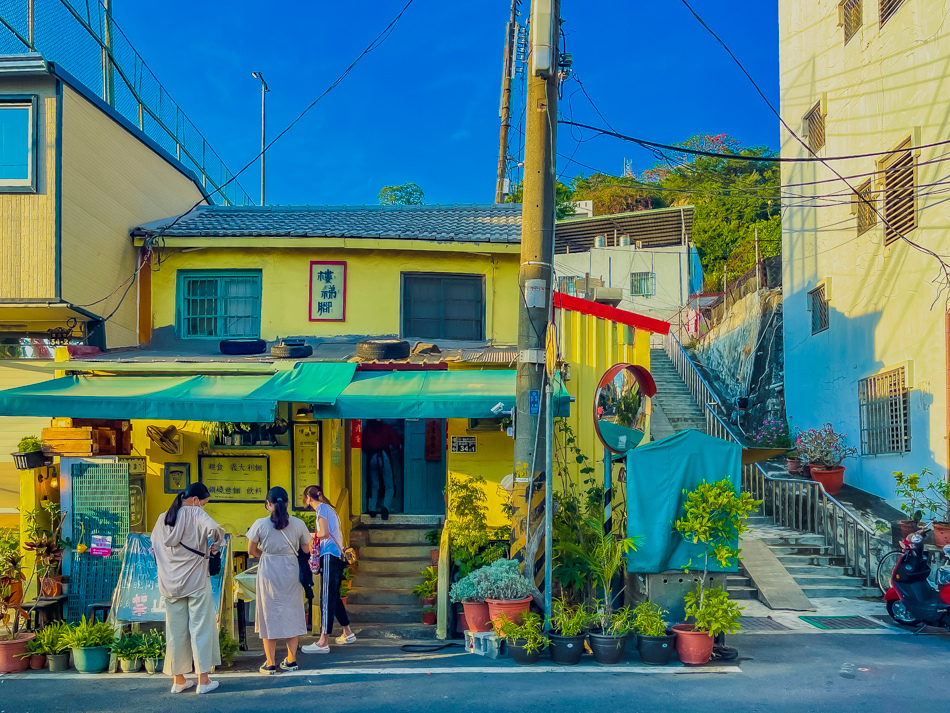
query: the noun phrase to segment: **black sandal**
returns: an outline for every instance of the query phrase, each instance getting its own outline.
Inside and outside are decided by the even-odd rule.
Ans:
[[[279,673],[277,667],[273,665],[269,666],[268,667],[266,663],[259,668],[259,673],[266,675],[275,675]]]

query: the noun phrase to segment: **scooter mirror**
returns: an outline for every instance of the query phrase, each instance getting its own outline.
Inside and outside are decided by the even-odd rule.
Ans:
[[[950,544],[943,546],[943,551],[944,555],[948,558],[950,558]]]

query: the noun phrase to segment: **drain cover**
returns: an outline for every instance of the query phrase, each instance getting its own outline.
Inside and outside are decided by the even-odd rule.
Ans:
[[[800,619],[820,629],[835,630],[864,629],[878,629],[887,628],[880,624],[860,616],[799,616]]]
[[[758,617],[744,616],[740,618],[740,631],[744,632],[751,631],[759,631],[772,630],[776,631],[783,630],[789,630],[789,627],[782,624],[767,617]]]

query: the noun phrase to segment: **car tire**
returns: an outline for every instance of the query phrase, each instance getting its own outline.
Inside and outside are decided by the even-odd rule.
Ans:
[[[266,341],[262,339],[246,338],[220,340],[219,349],[221,354],[230,355],[252,355],[264,353],[266,350]]]
[[[358,359],[365,361],[388,359],[402,359],[407,358],[410,354],[410,345],[408,341],[397,339],[369,339],[358,342],[356,353]]]
[[[270,353],[272,357],[281,358],[303,358],[311,356],[313,352],[313,347],[309,345],[294,345],[278,344],[271,347]]]

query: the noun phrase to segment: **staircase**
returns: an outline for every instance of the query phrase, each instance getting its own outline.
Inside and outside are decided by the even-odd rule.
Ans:
[[[651,421],[651,430],[655,441],[678,432],[689,429],[705,432],[705,417],[663,349],[654,349],[650,353],[651,364],[650,369],[657,387],[657,393],[653,400],[653,404],[659,412]]]
[[[436,637],[436,627],[422,624],[422,606],[419,599],[412,593],[412,588],[423,581],[420,571],[431,564],[430,547],[424,537],[425,532],[432,529],[432,525],[419,526],[403,525],[363,525],[367,537],[366,544],[361,547],[358,570],[353,579],[346,606],[355,633],[361,639],[391,639],[395,638],[430,639]]]

